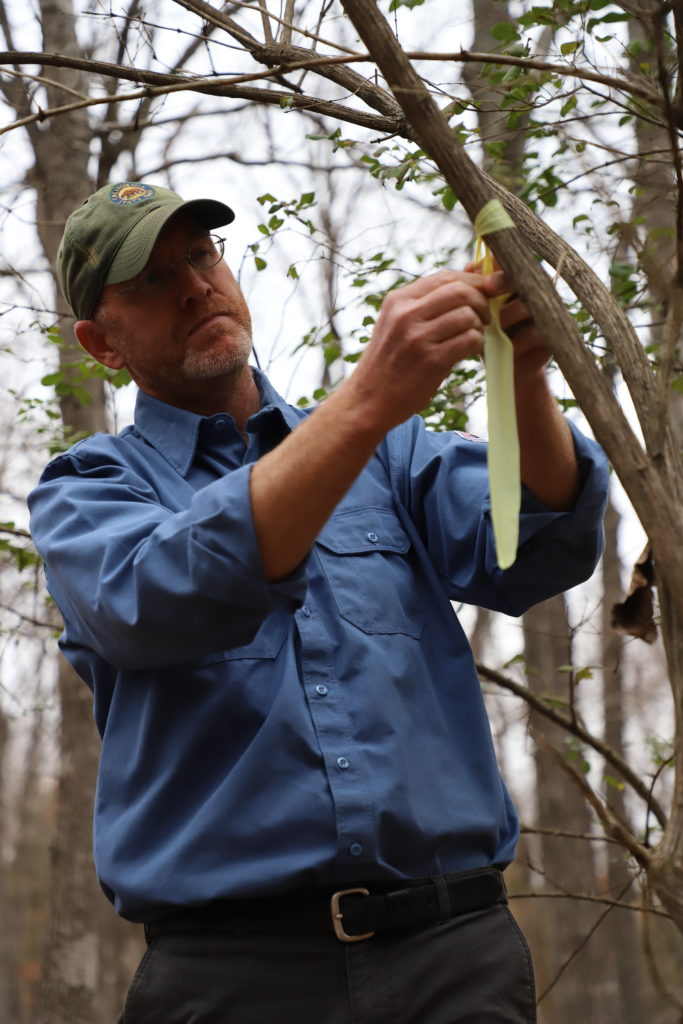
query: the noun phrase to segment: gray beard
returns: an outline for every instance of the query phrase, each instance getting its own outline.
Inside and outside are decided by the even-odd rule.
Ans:
[[[231,373],[243,367],[248,358],[252,342],[251,331],[245,326],[241,325],[233,329],[233,337],[234,345],[230,349],[217,352],[209,351],[191,351],[187,352],[181,364],[173,374],[179,379],[190,380],[205,380]]]

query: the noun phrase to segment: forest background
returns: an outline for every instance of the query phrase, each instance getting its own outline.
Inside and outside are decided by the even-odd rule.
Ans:
[[[51,453],[94,430],[117,429],[131,418],[133,387],[82,357],[51,271],[65,218],[94,188],[113,180],[145,180],[170,186],[187,198],[214,195],[237,208],[226,251],[254,313],[256,356],[291,402],[318,400],[354,368],[386,290],[440,266],[462,267],[472,255],[472,219],[487,199],[499,197],[518,227],[491,237],[491,245],[552,342],[556,394],[565,411],[603,443],[614,469],[604,557],[593,581],[514,620],[462,608],[476,654],[502,768],[525,823],[518,861],[507,873],[513,907],[535,951],[541,1023],[673,1024],[683,1020],[683,566],[678,542],[683,504],[680,450],[683,375],[679,347],[683,314],[682,91],[679,73],[683,3],[479,0],[470,7],[442,0],[258,0],[213,6],[201,0],[108,3],[37,0],[0,4],[0,291],[0,631],[0,1020],[20,1024],[86,1024],[115,1020],[142,949],[140,930],[119,920],[97,888],[91,864],[90,817],[98,750],[89,694],[57,654],[58,614],[48,601],[27,529],[25,497]],[[435,429],[486,430],[482,367],[472,362],[456,369],[424,414]],[[639,583],[615,630],[612,608],[624,600],[635,561]]]

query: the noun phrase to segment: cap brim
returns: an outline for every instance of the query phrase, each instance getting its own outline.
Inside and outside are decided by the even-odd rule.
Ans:
[[[160,232],[168,221],[180,211],[187,213],[198,221],[203,227],[210,228],[222,226],[232,222],[235,216],[233,210],[225,204],[209,199],[200,199],[183,202],[179,201],[175,207],[167,204],[160,208],[153,210],[137,221],[120,246],[111,264],[104,285],[117,284],[130,280],[142,271],[147,264]]]

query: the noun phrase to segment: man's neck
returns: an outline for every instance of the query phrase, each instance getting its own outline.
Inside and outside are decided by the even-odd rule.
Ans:
[[[261,402],[259,391],[249,365],[245,365],[236,373],[206,380],[197,381],[191,386],[184,387],[182,395],[156,394],[148,388],[143,388],[153,396],[169,404],[203,416],[209,416],[221,413],[231,414],[239,430],[243,434],[248,419],[259,410]]]

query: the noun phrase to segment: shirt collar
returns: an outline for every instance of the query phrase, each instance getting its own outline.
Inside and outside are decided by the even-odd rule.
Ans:
[[[166,459],[182,476],[186,476],[195,457],[201,425],[213,417],[207,417],[170,405],[140,390],[137,395],[134,420],[137,432],[163,455]],[[254,426],[259,417],[276,410],[290,430],[294,429],[306,413],[289,405],[276,391],[260,369],[251,368],[261,401],[259,412],[250,418],[248,425]]]

